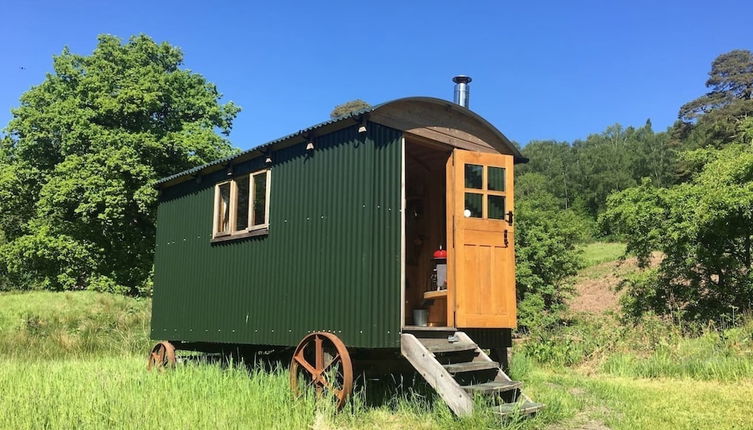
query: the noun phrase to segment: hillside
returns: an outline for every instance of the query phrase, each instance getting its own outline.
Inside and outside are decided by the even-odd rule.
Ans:
[[[622,293],[618,291],[619,283],[627,276],[638,271],[637,261],[636,257],[621,258],[626,246],[622,243],[594,242],[581,247],[586,266],[574,277],[573,282],[575,291],[573,297],[567,302],[572,311],[599,314],[611,311],[617,311],[619,307],[619,299]],[[651,262],[652,266],[658,264],[661,258],[660,253],[654,253]]]
[[[455,418],[441,400],[418,379],[408,380],[361,381],[352,407],[337,415],[328,404],[315,404],[311,398],[291,400],[285,366],[270,370],[199,359],[186,359],[174,372],[150,373],[145,370],[150,301],[94,292],[32,292],[0,295],[0,409],[15,413],[0,415],[0,428],[65,428],[136,427],[148,420],[153,426],[230,428],[399,429],[405,428],[430,429],[506,428],[527,429],[753,428],[749,415],[749,400],[753,395],[753,325],[686,339],[660,325],[627,331],[605,316],[574,328],[563,337],[572,343],[541,343],[533,346],[558,358],[564,350],[571,364],[557,364],[555,359],[540,361],[532,348],[517,345],[513,353],[513,377],[525,381],[527,393],[548,407],[536,417],[502,424],[482,412],[463,419]],[[653,338],[658,345],[652,349],[636,339]],[[620,340],[606,348],[604,339]]]

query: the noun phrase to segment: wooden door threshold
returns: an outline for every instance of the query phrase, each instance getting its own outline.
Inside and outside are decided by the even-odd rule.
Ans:
[[[419,326],[409,325],[403,327],[402,332],[438,332],[457,331],[457,328],[453,327],[441,326]]]

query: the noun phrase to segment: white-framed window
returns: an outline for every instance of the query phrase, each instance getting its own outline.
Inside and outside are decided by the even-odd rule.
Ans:
[[[271,172],[268,168],[225,181],[219,183],[215,185],[213,232],[213,238],[223,238],[244,235],[251,232],[258,232],[269,227],[269,211]]]

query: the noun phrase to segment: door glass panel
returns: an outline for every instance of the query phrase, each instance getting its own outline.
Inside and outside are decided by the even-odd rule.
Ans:
[[[504,219],[505,207],[505,196],[488,195],[488,219]]]
[[[250,177],[247,176],[237,180],[237,195],[236,218],[236,230],[244,230],[248,228],[249,214],[249,198],[250,194],[249,183]]]
[[[464,217],[482,218],[482,205],[483,195],[475,193],[465,193]]]
[[[482,189],[482,184],[483,166],[479,165],[471,164],[465,164],[465,171],[464,175],[465,179],[465,188]]]
[[[503,168],[489,166],[487,173],[488,179],[487,186],[488,190],[497,191],[505,191],[505,169]]]

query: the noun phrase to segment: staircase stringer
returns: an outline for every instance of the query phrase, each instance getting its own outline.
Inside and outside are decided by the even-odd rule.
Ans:
[[[457,382],[453,377],[436,359],[434,355],[413,334],[401,334],[401,353],[435,390],[455,414],[459,416],[463,416],[470,415],[473,411],[473,399]]]

